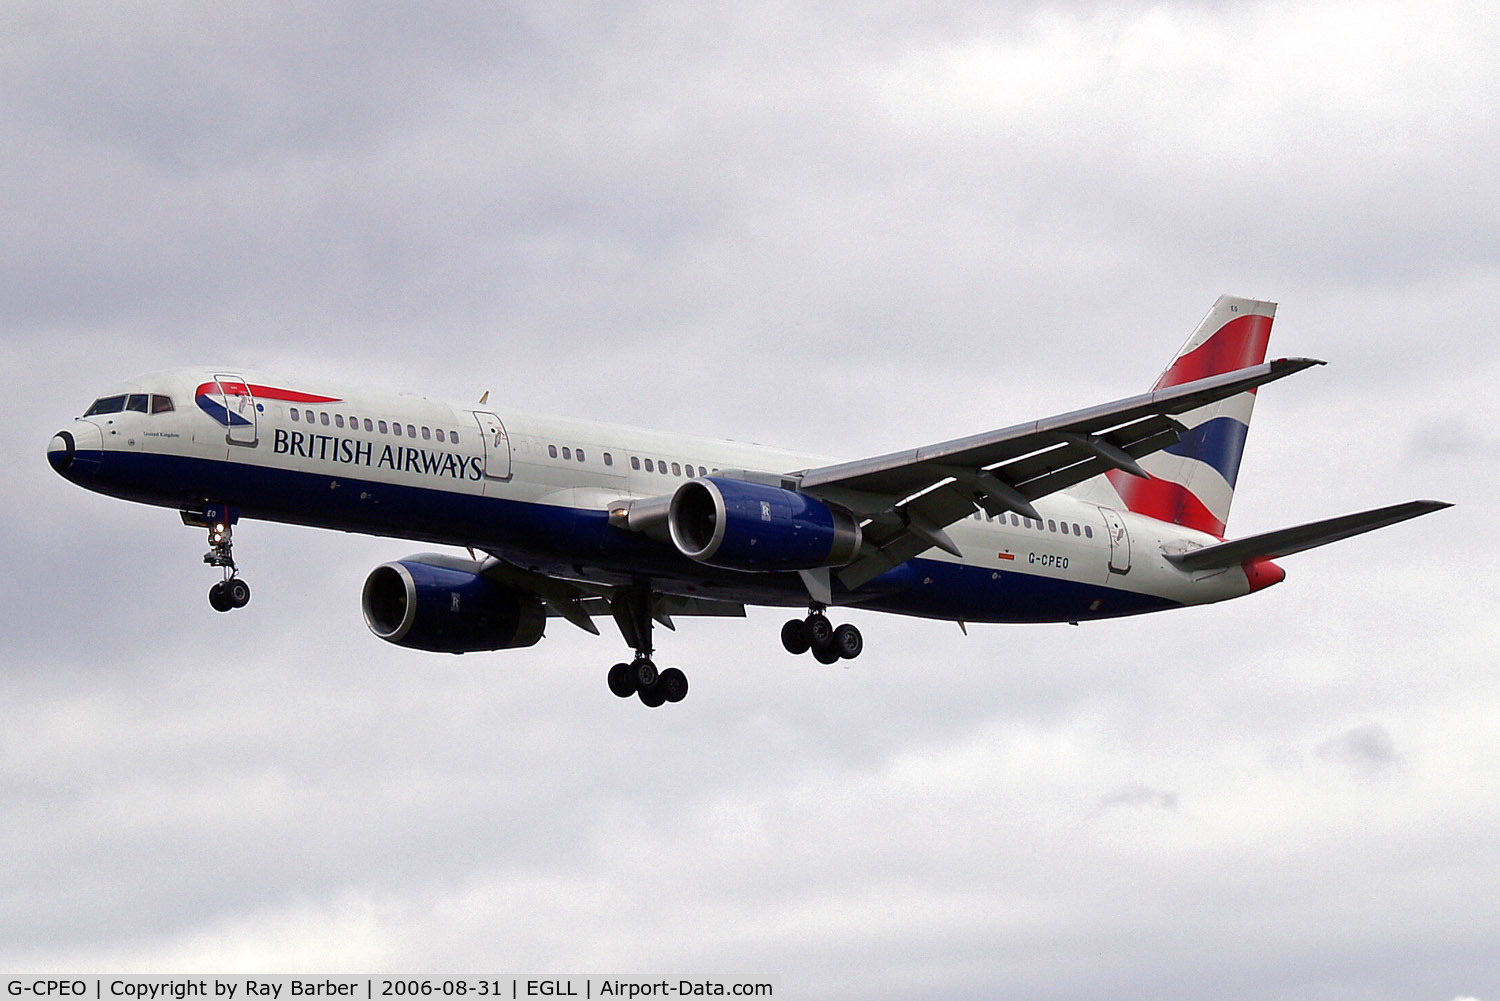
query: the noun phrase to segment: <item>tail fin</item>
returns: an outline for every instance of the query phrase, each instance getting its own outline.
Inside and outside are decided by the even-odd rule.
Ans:
[[[1254,389],[1179,417],[1188,430],[1177,444],[1139,460],[1151,477],[1149,481],[1111,470],[1106,476],[1128,510],[1223,538],[1255,399]],[[1276,303],[1225,296],[1220,297],[1152,388],[1157,390],[1258,364],[1265,360]]]

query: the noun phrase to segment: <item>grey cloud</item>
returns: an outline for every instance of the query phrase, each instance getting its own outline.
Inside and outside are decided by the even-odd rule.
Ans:
[[[1336,737],[1330,738],[1318,744],[1316,750],[1319,757],[1346,766],[1358,774],[1368,777],[1374,777],[1386,774],[1401,761],[1391,735],[1384,726],[1378,723],[1371,723],[1352,728]]]

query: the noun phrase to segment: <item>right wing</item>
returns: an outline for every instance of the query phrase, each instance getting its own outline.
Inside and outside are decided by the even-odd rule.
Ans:
[[[932,547],[962,555],[943,529],[981,508],[993,516],[1011,510],[1033,519],[1040,518],[1031,502],[1115,468],[1145,477],[1136,459],[1176,443],[1184,427],[1172,418],[1322,363],[1312,358],[1277,360],[1038,421],[886,455],[789,473],[785,478],[802,492],[847,509],[862,519],[863,544],[854,561],[834,573],[843,585],[852,590]]]

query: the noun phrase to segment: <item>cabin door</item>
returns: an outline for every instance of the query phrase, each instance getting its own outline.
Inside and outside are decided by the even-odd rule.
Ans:
[[[485,454],[484,463],[484,478],[491,480],[509,480],[511,476],[511,451],[508,436],[501,420],[496,414],[476,411],[474,415],[479,426]]]

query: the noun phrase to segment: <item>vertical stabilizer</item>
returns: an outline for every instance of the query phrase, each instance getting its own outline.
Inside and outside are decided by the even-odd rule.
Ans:
[[[1148,481],[1115,470],[1105,475],[1129,511],[1223,537],[1255,399],[1254,389],[1217,403],[1185,414],[1178,418],[1188,429],[1177,444],[1139,460],[1151,477]],[[1222,295],[1153,386],[1157,390],[1264,363],[1276,303]]]

